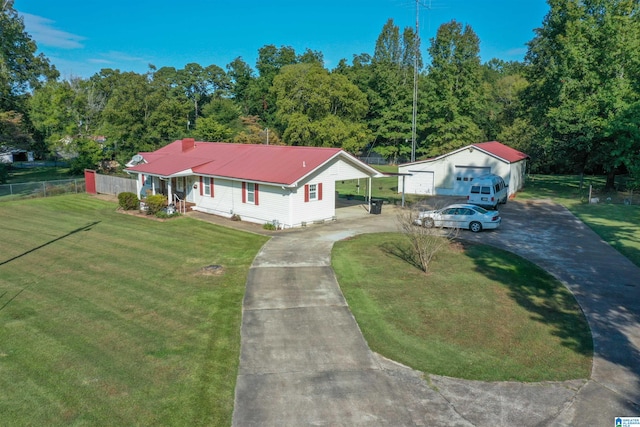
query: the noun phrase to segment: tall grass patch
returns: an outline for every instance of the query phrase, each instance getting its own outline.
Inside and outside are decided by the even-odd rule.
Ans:
[[[230,425],[239,356],[241,305],[248,268],[265,238],[218,227],[184,217],[162,222],[116,213],[117,205],[84,195],[71,195],[0,204],[3,225],[0,229],[0,386],[3,391],[0,408],[4,420],[16,425]],[[220,275],[201,274],[202,268],[209,265],[222,266]]]
[[[361,235],[334,245],[332,263],[344,294],[371,348],[380,354],[424,372],[474,380],[499,381],[504,380],[527,381],[563,380],[589,377],[591,367],[592,343],[588,326],[576,301],[565,287],[539,268],[516,255],[483,245],[451,245],[433,260],[431,273],[427,275],[395,255],[406,243],[403,235],[385,234]]]

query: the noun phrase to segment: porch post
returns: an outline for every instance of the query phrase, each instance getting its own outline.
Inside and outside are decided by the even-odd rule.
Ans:
[[[172,178],[168,178],[167,194],[168,192],[167,196],[168,198],[167,205],[170,205],[172,201]]]
[[[152,195],[156,195],[156,191],[155,186],[156,177],[151,177],[152,183]]]
[[[138,178],[136,183],[137,193],[138,199],[141,199],[143,197],[141,193],[142,193],[143,183],[143,179],[144,175],[142,174],[138,174]]]
[[[369,176],[368,181],[368,198],[369,212],[371,212],[371,204],[372,186],[372,178],[373,177]]]

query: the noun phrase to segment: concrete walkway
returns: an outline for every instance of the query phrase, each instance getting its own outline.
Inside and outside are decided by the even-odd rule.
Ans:
[[[564,209],[549,203],[526,204],[510,203],[501,211],[505,221],[502,230],[477,234],[462,232],[463,238],[478,239],[504,247],[534,261],[567,284],[579,300],[593,329],[596,351],[591,379],[552,383],[476,382],[422,374],[382,358],[369,349],[343,297],[330,264],[330,252],[334,242],[360,233],[396,230],[394,208],[384,205],[382,215],[370,215],[360,206],[338,210],[338,221],[302,230],[276,233],[262,248],[250,269],[243,308],[242,343],[233,420],[233,426],[397,426],[594,425],[613,425],[614,416],[640,416],[640,353],[638,305],[640,270],[605,244]]]

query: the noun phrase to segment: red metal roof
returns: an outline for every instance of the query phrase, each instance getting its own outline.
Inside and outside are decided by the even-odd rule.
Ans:
[[[195,174],[223,177],[259,182],[264,182],[291,185],[334,157],[344,153],[341,149],[335,148],[263,145],[222,143],[218,142],[195,142],[195,144],[184,144],[182,140],[177,140],[154,152],[141,154],[147,162],[127,169],[129,171],[145,173],[162,176],[170,176],[190,169]]]
[[[520,161],[529,157],[528,155],[512,148],[497,141],[488,142],[473,144],[472,145],[477,148],[512,163]]]

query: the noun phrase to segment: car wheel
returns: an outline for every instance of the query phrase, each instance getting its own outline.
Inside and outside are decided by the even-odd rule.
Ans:
[[[475,232],[473,233],[479,232],[482,230],[482,226],[481,223],[474,221],[475,222],[471,222],[469,226],[470,231]]]
[[[428,228],[433,228],[434,226],[434,222],[433,218],[424,218],[423,217],[422,222],[423,227]]]

